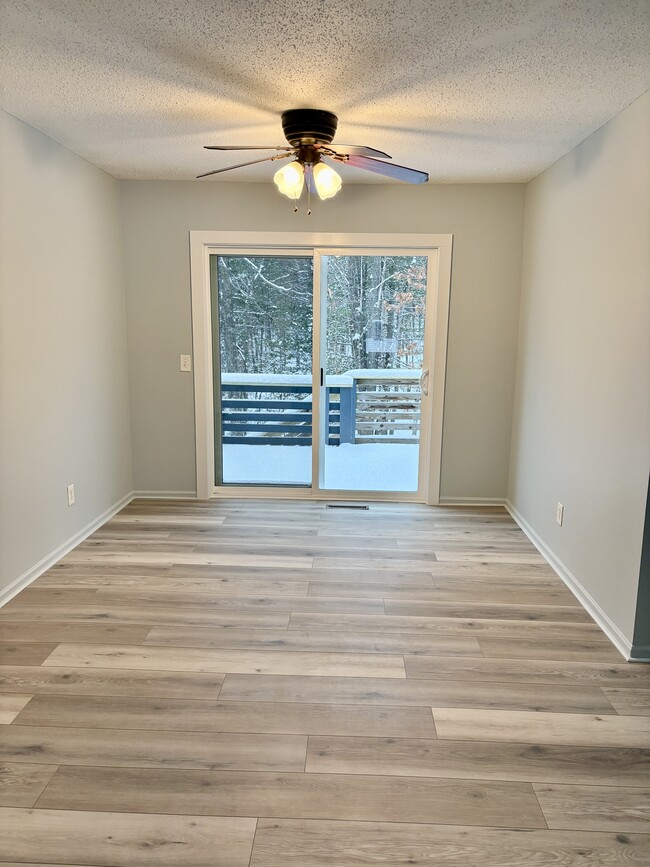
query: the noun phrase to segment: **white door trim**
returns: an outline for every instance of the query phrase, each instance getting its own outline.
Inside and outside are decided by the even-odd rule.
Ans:
[[[382,251],[400,249],[419,250],[438,253],[430,259],[432,267],[428,269],[428,290],[433,287],[433,312],[431,330],[433,345],[430,355],[432,359],[431,393],[429,402],[428,443],[421,441],[420,450],[428,447],[429,470],[424,499],[432,506],[439,502],[442,447],[442,439],[453,235],[449,234],[402,234],[198,231],[190,231],[190,263],[194,386],[197,499],[208,499],[216,495],[214,483],[214,434],[209,257],[215,251],[254,248],[276,252],[319,249],[323,252],[343,248],[351,252],[362,249]],[[311,492],[304,489],[259,488],[255,489],[229,486],[228,496],[265,495],[279,497],[355,498],[354,492]],[[414,500],[417,496],[392,493],[374,492],[360,495],[365,499]]]

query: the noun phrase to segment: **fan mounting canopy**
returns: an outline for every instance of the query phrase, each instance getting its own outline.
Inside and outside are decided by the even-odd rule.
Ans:
[[[329,144],[335,136],[338,121],[337,116],[330,112],[324,110],[310,109],[293,109],[283,112],[281,118],[284,135],[291,145],[295,147],[301,144]]]

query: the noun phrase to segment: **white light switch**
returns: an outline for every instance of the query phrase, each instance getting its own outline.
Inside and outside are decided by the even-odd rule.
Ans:
[[[68,506],[74,505],[75,501],[75,491],[74,484],[67,485],[67,502]]]
[[[190,355],[180,355],[180,370],[184,372],[188,372],[192,370],[191,357]]]

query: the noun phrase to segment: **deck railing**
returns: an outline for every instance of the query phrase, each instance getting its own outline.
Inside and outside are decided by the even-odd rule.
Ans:
[[[325,410],[327,422],[327,444],[388,442],[395,443],[417,443],[419,438],[420,416],[420,402],[419,371],[355,371],[339,376],[327,376],[325,393]],[[311,445],[313,430],[312,380],[308,375],[223,374],[221,384],[221,431],[223,444],[256,445]]]
[[[410,444],[419,442],[421,395],[419,377],[417,370],[418,378],[403,376],[373,378],[372,374],[355,376],[356,388],[356,428],[355,443],[385,442]]]

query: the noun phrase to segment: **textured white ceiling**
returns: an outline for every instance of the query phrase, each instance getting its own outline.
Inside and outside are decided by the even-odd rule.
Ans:
[[[280,123],[281,111],[295,107],[326,108],[340,116],[336,141],[374,146],[392,154],[394,161],[428,171],[433,181],[525,181],[535,176],[648,88],[649,0],[309,0],[31,0],[0,0],[0,105],[119,178],[183,179],[256,156],[203,151],[203,144],[284,144]],[[268,164],[219,176],[223,181],[269,179],[276,166]],[[376,175],[343,169],[349,180],[382,181]]]

